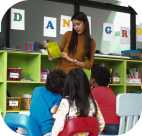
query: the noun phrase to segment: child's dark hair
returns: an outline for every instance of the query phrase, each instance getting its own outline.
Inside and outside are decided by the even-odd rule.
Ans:
[[[91,78],[93,79],[94,78],[96,83],[100,86],[108,86],[108,85],[110,82],[110,72],[108,68],[104,66],[98,65],[93,65],[93,67],[91,69]]]
[[[46,88],[51,91],[55,93],[59,93],[62,94],[64,86],[64,83],[66,75],[63,71],[58,69],[53,69],[55,70],[50,71],[47,77],[46,84]]]
[[[90,94],[90,88],[88,79],[86,75],[82,69],[77,68],[72,70],[68,73],[68,74],[66,78],[64,87],[63,96],[69,99],[69,104],[72,105],[73,105],[74,101],[77,108],[77,112],[79,116],[88,116],[88,115],[90,108],[89,98]]]

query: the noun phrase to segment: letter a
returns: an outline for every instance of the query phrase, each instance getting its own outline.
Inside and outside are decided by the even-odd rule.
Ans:
[[[53,25],[51,21],[49,21],[47,25],[47,29],[50,29],[48,28],[54,29]]]

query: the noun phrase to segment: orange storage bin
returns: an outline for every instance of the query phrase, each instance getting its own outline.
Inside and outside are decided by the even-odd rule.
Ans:
[[[19,110],[18,111],[20,110],[21,102],[21,97],[7,97],[7,110],[15,111]]]
[[[24,94],[22,97],[22,109],[25,110],[29,110],[30,109],[31,95],[29,94]]]

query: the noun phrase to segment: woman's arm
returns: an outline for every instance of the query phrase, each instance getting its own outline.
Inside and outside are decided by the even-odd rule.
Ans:
[[[79,67],[90,69],[92,67],[94,60],[94,55],[96,48],[96,43],[94,39],[91,44],[91,55],[90,59],[86,59],[85,61],[81,61],[75,60],[74,61],[75,64],[81,66]]]
[[[68,56],[69,55],[65,52],[62,52],[62,57],[69,61],[74,63],[75,61],[76,60],[72,58]]]
[[[64,51],[64,49],[69,37],[70,37],[71,33],[70,31],[69,31],[65,33],[62,38],[59,44],[62,54],[62,57],[71,62],[72,62],[76,61],[72,58],[68,56],[70,55],[68,55],[67,52]]]
[[[52,128],[52,136],[58,136],[59,133],[63,130],[65,121],[66,120],[66,116],[69,111],[69,104],[67,99],[63,98],[61,101],[61,102],[58,109],[56,113],[53,117],[55,118],[55,120],[54,124]]]
[[[61,52],[63,52],[66,44],[70,35],[70,31],[69,31],[65,33],[62,37],[59,43],[59,46],[61,50]]]

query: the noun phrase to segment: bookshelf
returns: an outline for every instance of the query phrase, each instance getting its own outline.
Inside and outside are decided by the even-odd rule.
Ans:
[[[42,69],[50,69],[54,68],[58,60],[59,59],[57,59],[50,61],[48,59],[48,55],[43,55],[40,53],[29,52],[19,51],[11,51],[1,50],[0,53],[0,110],[3,112],[11,112],[13,111],[7,109],[7,96],[13,97],[17,97],[21,96],[26,93],[31,94],[34,87],[45,84],[41,80],[41,73]],[[138,71],[139,77],[141,78],[142,65],[142,61],[140,60],[133,60],[129,59],[126,57],[119,57],[95,55],[94,58],[94,63],[101,63],[106,66],[110,68],[113,72],[117,73],[119,77],[119,81],[117,82],[112,82],[110,85],[116,94],[129,92],[130,93],[135,93],[133,92],[141,93],[141,84],[137,83],[128,83],[128,78],[129,72],[127,71]],[[17,67],[22,69],[21,80],[16,80],[18,81],[12,80],[8,80],[7,76],[8,74],[7,69],[10,67],[14,68]],[[22,109],[18,110],[22,112]]]

